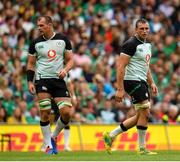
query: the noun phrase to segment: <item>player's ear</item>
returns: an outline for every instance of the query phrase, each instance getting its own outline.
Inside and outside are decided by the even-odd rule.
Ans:
[[[49,22],[48,25],[49,27],[53,27],[53,23]]]
[[[139,31],[138,30],[138,26],[135,27],[135,32]]]

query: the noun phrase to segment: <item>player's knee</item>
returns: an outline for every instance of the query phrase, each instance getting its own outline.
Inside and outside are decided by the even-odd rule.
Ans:
[[[65,110],[61,112],[61,116],[64,116],[62,117],[68,120],[70,120],[70,119],[72,115],[72,114],[69,110],[65,109]]]
[[[150,114],[149,111],[149,109],[140,109],[138,113],[139,114],[139,118],[143,119],[144,121],[148,122]]]
[[[47,98],[48,99],[43,99],[39,101],[39,104],[40,110],[50,110],[51,108],[51,99]]]
[[[50,110],[45,110],[47,111],[40,111],[40,115],[41,121],[45,122],[50,121]]]
[[[145,118],[148,123],[149,119],[149,114],[150,113],[146,112],[143,114],[144,118],[144,120]]]
[[[72,103],[69,101],[61,101],[57,103],[59,110],[60,108],[60,113],[62,117],[68,120],[70,120],[70,119],[72,115],[71,106],[72,108]]]

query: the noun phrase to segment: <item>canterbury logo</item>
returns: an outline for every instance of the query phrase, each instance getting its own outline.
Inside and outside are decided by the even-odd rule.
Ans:
[[[38,48],[41,49],[45,47],[43,45],[39,45]]]
[[[48,89],[44,86],[42,86],[42,90],[48,91],[46,90]]]

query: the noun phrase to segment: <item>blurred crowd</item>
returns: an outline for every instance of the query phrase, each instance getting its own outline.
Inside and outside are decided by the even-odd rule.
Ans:
[[[73,46],[74,59],[75,63],[74,67],[69,73],[69,77],[73,86],[76,95],[77,103],[74,107],[74,114],[72,122],[93,123],[100,123],[109,124],[122,121],[135,113],[129,96],[126,96],[122,103],[115,102],[114,96],[116,89],[116,66],[117,58],[120,52],[120,46],[126,39],[134,34],[134,24],[137,19],[143,17],[149,21],[151,34],[149,39],[152,41],[153,48],[151,64],[152,73],[159,90],[159,95],[156,97],[152,97],[151,104],[152,105],[150,118],[150,122],[155,123],[180,123],[180,25],[180,12],[179,8],[180,4],[179,0],[81,0],[37,0],[23,0],[1,0],[0,3],[0,123],[6,122],[11,124],[16,123],[31,123],[29,124],[39,123],[39,117],[38,104],[35,96],[29,94],[26,79],[26,64],[29,44],[38,34],[36,27],[36,20],[39,15],[48,15],[53,18],[55,31],[65,33],[69,38]]]

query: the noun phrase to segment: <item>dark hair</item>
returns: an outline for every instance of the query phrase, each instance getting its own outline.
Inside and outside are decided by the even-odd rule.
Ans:
[[[139,23],[147,23],[149,22],[145,19],[143,18],[141,18],[137,20],[135,26],[137,28]]]
[[[49,16],[41,16],[36,20],[38,21],[42,19],[43,17],[48,25],[48,23],[54,24],[53,23],[53,21],[51,17]]]

